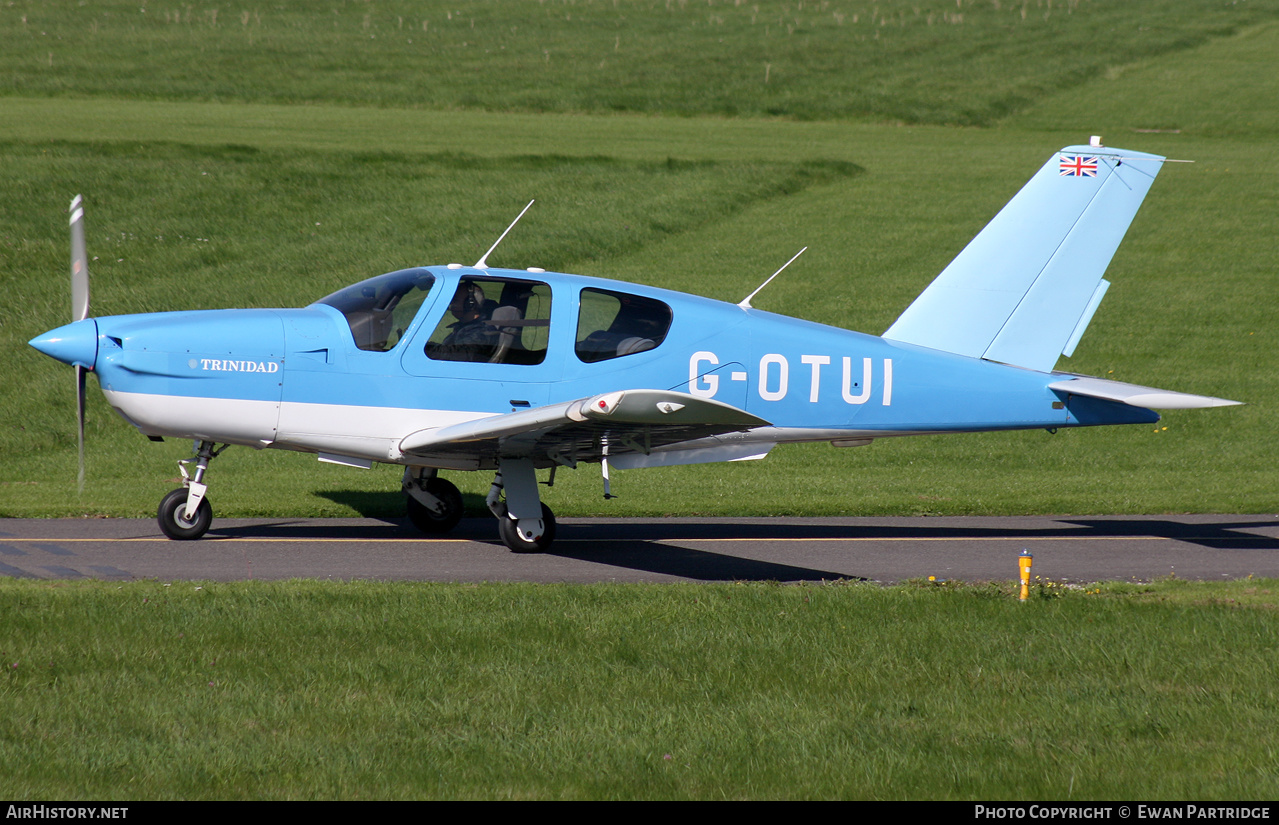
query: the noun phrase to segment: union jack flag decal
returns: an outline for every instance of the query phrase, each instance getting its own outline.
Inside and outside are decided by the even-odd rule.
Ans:
[[[1098,157],[1068,156],[1062,155],[1060,159],[1059,176],[1073,176],[1096,177],[1098,169]]]

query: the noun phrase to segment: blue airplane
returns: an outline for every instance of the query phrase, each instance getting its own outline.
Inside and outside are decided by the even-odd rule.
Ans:
[[[93,371],[110,405],[149,439],[192,438],[196,453],[179,464],[185,482],[159,503],[158,525],[172,539],[197,539],[208,530],[212,516],[206,479],[209,462],[230,445],[312,452],[322,461],[366,469],[378,462],[404,465],[403,488],[411,521],[425,533],[447,533],[463,516],[462,496],[438,471],[487,471],[495,474],[487,500],[505,544],[516,552],[544,551],[556,536],[555,516],[540,499],[537,470],[601,463],[606,498],[610,470],[763,458],[778,443],[827,441],[836,446],[860,446],[888,436],[1155,422],[1158,409],[1213,407],[1238,403],[1056,371],[1058,357],[1071,355],[1109,286],[1102,276],[1165,158],[1102,146],[1097,140],[1059,151],[884,333],[877,337],[760,311],[746,299],[736,305],[629,283],[545,271],[491,268],[486,261],[513,224],[476,264],[414,267],[369,278],[303,308],[187,311],[91,318],[81,199],[71,205],[73,322],[31,340],[32,347],[77,369],[82,481],[85,374]]]

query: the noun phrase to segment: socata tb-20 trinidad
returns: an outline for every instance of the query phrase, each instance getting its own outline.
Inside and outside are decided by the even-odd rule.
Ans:
[[[826,441],[848,447],[890,436],[1155,422],[1157,409],[1208,407],[1237,403],[1055,371],[1059,355],[1070,356],[1109,286],[1104,272],[1165,158],[1105,147],[1097,140],[1058,152],[879,338],[738,305],[640,285],[558,273],[489,267],[491,248],[476,264],[416,267],[373,277],[302,308],[194,311],[88,318],[88,274],[79,197],[71,206],[73,322],[29,342],[42,352],[77,368],[83,466],[84,375],[94,371],[110,405],[146,436],[194,439],[196,455],[180,464],[185,484],[164,497],[157,514],[161,529],[172,539],[198,539],[212,522],[205,474],[211,460],[230,444],[315,453],[321,461],[366,468],[376,461],[404,465],[403,486],[412,523],[430,534],[452,530],[463,514],[461,494],[439,470],[495,471],[488,501],[504,542],[515,552],[545,550],[556,535],[554,515],[540,500],[536,471],[602,463],[606,496],[609,467],[633,468],[762,458],[778,443]]]

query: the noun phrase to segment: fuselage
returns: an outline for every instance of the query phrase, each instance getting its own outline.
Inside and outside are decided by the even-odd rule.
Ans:
[[[404,270],[357,284],[305,308],[194,311],[92,318],[53,331],[31,343],[59,360],[92,367],[110,404],[144,434],[296,450],[366,461],[410,463],[397,446],[408,433],[617,390],[664,388],[725,402],[773,424],[745,437],[765,442],[851,439],[924,433],[1062,427],[1158,420],[1150,411],[1071,396],[1047,388],[1059,375],[998,364],[685,294],[621,282],[533,270],[476,269],[452,265]],[[474,305],[475,329],[493,339],[469,349],[448,344],[467,328],[461,298]]]

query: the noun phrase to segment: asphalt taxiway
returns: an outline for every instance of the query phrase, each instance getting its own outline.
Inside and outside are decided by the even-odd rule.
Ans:
[[[1055,581],[1150,580],[1170,576],[1201,580],[1279,576],[1279,514],[1247,515],[848,518],[564,519],[549,553],[516,555],[498,541],[492,518],[465,519],[449,537],[425,537],[406,523],[373,519],[217,519],[204,540],[170,542],[151,519],[0,519],[0,577],[130,580],[366,579],[444,581],[635,582],[766,580],[785,582],[856,579],[886,583],[926,577],[972,581],[1016,579],[1018,554],[1027,549],[1034,557],[1033,575]]]

